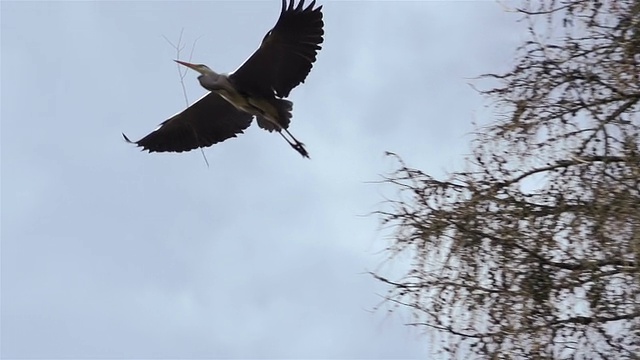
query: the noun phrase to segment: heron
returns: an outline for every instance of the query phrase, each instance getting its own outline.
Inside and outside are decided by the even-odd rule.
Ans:
[[[258,49],[238,68],[234,72],[227,74],[217,73],[204,64],[194,64],[174,59],[179,64],[199,73],[198,79],[201,86],[209,92],[184,110],[164,121],[153,131],[136,142],[132,141],[123,133],[124,140],[136,145],[149,152],[183,152],[210,146],[241,134],[248,128],[255,117],[259,127],[270,132],[276,131],[287,141],[289,145],[304,157],[309,159],[309,155],[303,143],[296,139],[288,130],[292,115],[293,103],[287,99],[292,89],[304,82],[312,67],[323,42],[323,21],[322,6],[315,7],[315,0],[305,7],[302,0],[295,6],[295,0],[282,0],[281,12],[275,26],[265,35]]]

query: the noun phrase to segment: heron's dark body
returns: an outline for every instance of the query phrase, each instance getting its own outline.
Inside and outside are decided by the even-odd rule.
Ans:
[[[295,7],[295,0],[282,0],[282,8],[277,23],[264,37],[258,49],[235,71],[227,75],[219,74],[204,65],[176,61],[202,74],[198,78],[202,86],[210,92],[183,111],[163,122],[157,129],[135,143],[149,152],[181,152],[209,146],[241,134],[250,125],[254,116],[260,127],[271,132],[276,131],[297,151],[304,157],[309,157],[306,148],[288,130],[291,121],[293,104],[287,99],[292,89],[304,82],[312,67],[323,40],[323,24],[322,6],[315,8],[315,0],[305,8],[302,0]],[[131,141],[123,134],[127,141]]]

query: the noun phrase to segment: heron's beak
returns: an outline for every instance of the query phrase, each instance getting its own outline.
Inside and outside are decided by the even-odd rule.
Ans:
[[[179,60],[173,60],[177,63],[181,65],[185,66],[202,74],[204,74],[199,67],[195,64],[190,63],[181,61]]]

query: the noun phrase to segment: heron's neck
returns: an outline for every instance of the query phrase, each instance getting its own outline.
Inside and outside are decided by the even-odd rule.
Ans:
[[[221,74],[211,71],[210,73],[203,75],[199,76],[198,79],[202,87],[208,90],[212,91],[221,90],[221,89],[225,90],[229,88],[230,84],[226,75]]]

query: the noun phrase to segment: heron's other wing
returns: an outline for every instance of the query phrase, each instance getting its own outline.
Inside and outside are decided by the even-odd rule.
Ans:
[[[251,123],[253,115],[238,110],[231,104],[215,93],[210,92],[183,111],[177,114],[160,124],[158,128],[143,138],[135,142],[130,141],[123,133],[125,140],[151,152],[183,152],[203,147],[207,147],[242,133]]]
[[[263,96],[272,96],[274,92],[280,97],[287,97],[292,89],[304,81],[311,69],[323,41],[323,24],[322,5],[314,9],[315,0],[304,9],[304,0],[301,0],[295,8],[293,0],[287,5],[286,0],[283,0],[280,16],[274,28],[266,34],[259,48],[234,72],[229,76],[231,81],[242,91]]]

